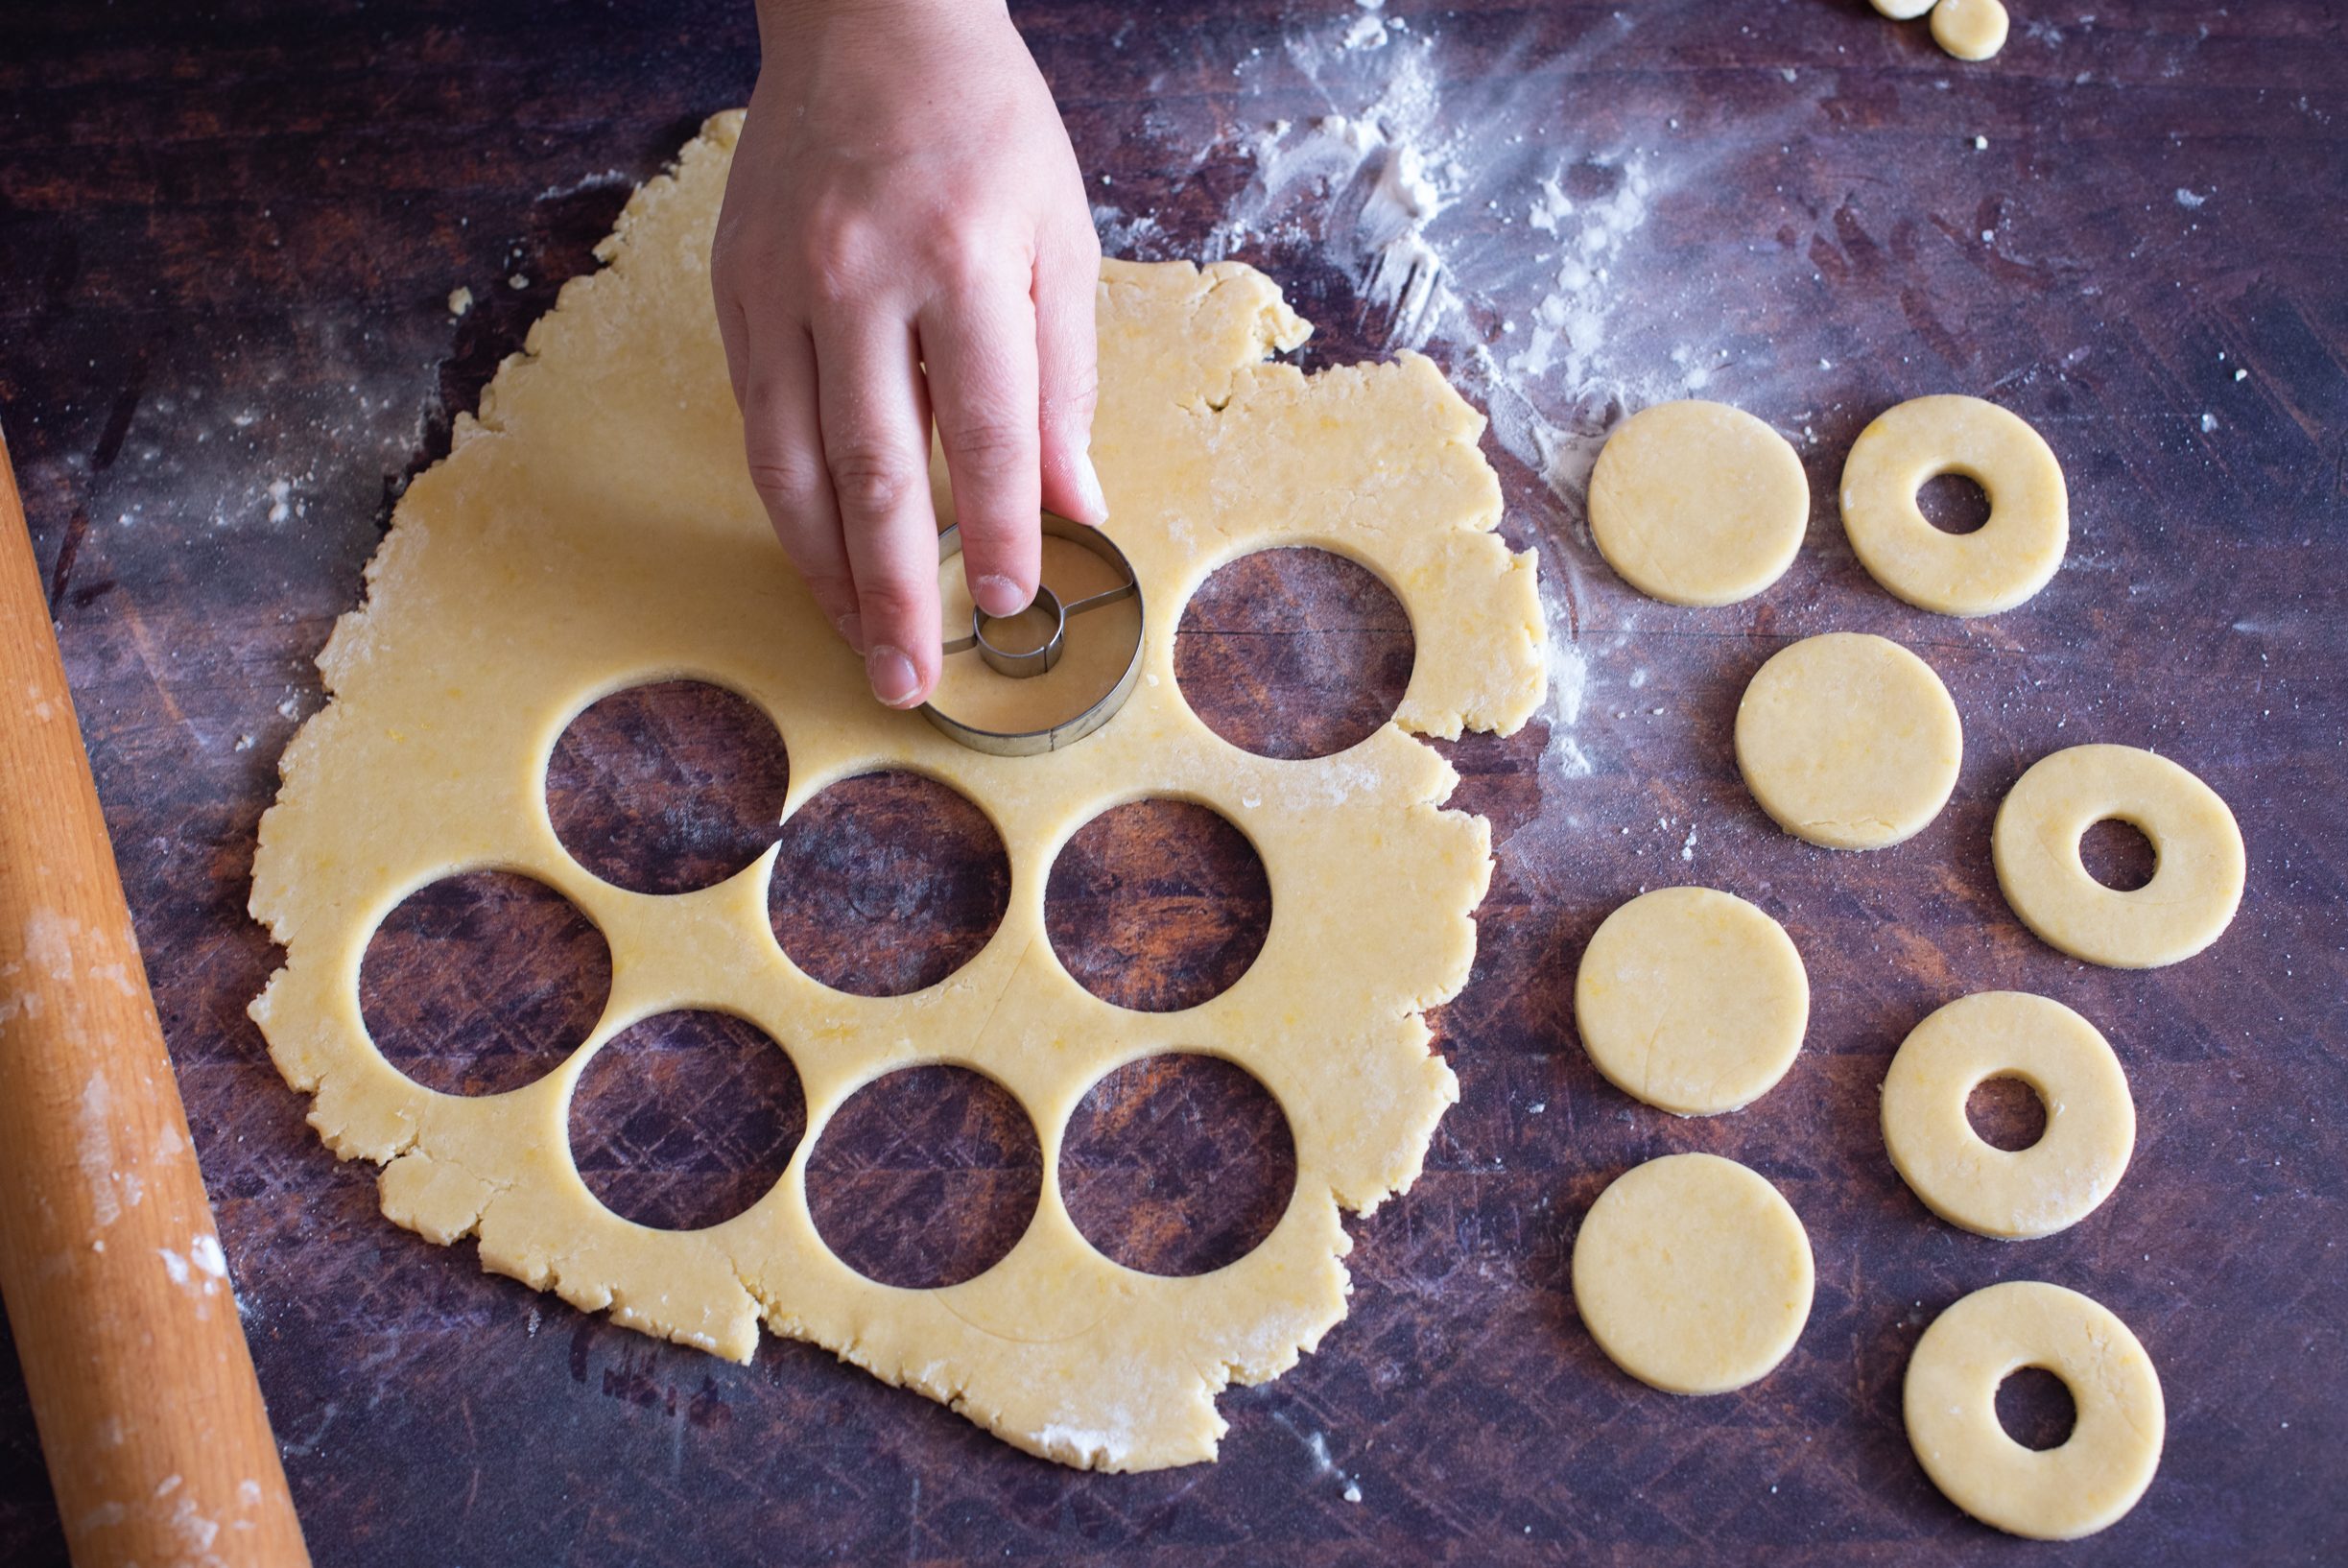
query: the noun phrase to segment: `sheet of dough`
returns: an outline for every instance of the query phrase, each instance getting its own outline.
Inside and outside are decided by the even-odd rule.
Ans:
[[[1434,1126],[1458,1092],[1420,1015],[1465,985],[1490,861],[1485,821],[1442,808],[1456,772],[1404,731],[1515,730],[1541,701],[1545,676],[1532,560],[1499,540],[1500,489],[1476,446],[1484,423],[1422,358],[1306,375],[1266,360],[1308,332],[1265,277],[1238,264],[1105,267],[1101,296],[1103,397],[1094,444],[1120,540],[1146,587],[1145,678],[1112,725],[1066,752],[1007,760],[961,749],[914,715],[883,711],[788,569],[749,487],[705,278],[707,248],[740,120],[725,115],[629,202],[594,275],[572,281],[455,433],[449,458],[415,481],[368,573],[368,603],[342,621],[320,661],[333,701],[288,748],[279,800],[262,822],[251,906],[288,955],[252,1010],[288,1082],[316,1098],[309,1119],[338,1154],[380,1161],[385,1213],[437,1243],[477,1236],[483,1265],[649,1333],[747,1361],[763,1321],[940,1401],[1026,1450],[1069,1463],[1132,1471],[1211,1459],[1222,1429],[1215,1393],[1281,1373],[1344,1315],[1342,1206],[1364,1214],[1415,1180]],[[582,871],[554,839],[541,799],[544,761],[571,717],[612,689],[682,676],[731,687],[772,714],[790,750],[790,811],[842,776],[897,766],[943,779],[989,813],[1012,862],[1011,907],[987,948],[938,986],[903,998],[862,999],[819,986],[780,954],[765,915],[772,854],[723,885],[678,897],[624,892]],[[1298,1152],[1294,1199],[1269,1240],[1241,1262],[1194,1279],[1138,1274],[1091,1249],[1047,1180],[1033,1223],[1004,1263],[943,1291],[894,1290],[857,1275],[820,1245],[803,1199],[806,1154],[845,1098],[882,1073],[931,1060],[967,1064],[1002,1081],[1028,1109],[1054,1173],[1068,1113],[1099,1076],[1139,1056],[1199,1049],[1242,1061],[1281,1102]],[[602,928],[615,956],[612,996],[587,1042],[549,1077],[511,1094],[470,1100],[433,1093],[395,1072],[368,1043],[356,1000],[360,959],[379,919],[426,882],[483,866],[520,870],[562,891]],[[567,1096],[591,1053],[637,1018],[683,1006],[737,1011],[785,1044],[805,1085],[809,1132],[774,1190],[737,1219],[695,1233],[650,1230],[605,1211],[577,1177],[566,1146]],[[1191,589],[1234,556],[1279,545],[1322,545],[1378,570],[1412,615],[1417,660],[1396,721],[1338,756],[1294,762],[1247,756],[1211,733],[1181,702],[1171,636]],[[1264,858],[1274,910],[1263,955],[1228,992],[1184,1013],[1127,1013],[1091,997],[1060,968],[1043,933],[1043,886],[1057,847],[1099,810],[1145,795],[1202,801],[1243,828]]]

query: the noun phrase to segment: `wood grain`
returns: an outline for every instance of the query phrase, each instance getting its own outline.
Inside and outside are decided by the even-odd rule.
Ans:
[[[2017,10],[2005,55],[1964,68],[1857,0],[1737,7],[1395,1],[1469,161],[1524,177],[1442,221],[1477,311],[1428,350],[1463,377],[1481,346],[1514,353],[1557,269],[1530,217],[1545,175],[1579,203],[1618,197],[1635,163],[1655,185],[1602,296],[1613,386],[1536,410],[1563,429],[1687,388],[1687,371],[1797,440],[1815,502],[1807,547],[1785,581],[1744,606],[1678,612],[1639,600],[1589,550],[1572,500],[1491,439],[1514,542],[1540,548],[1580,707],[1513,738],[1443,745],[1499,846],[1474,981],[1435,1021],[1463,1088],[1414,1191],[1354,1227],[1352,1316],[1291,1374],[1222,1400],[1233,1426],[1217,1467],[1122,1480],[1054,1470],[803,1345],[771,1345],[739,1369],[582,1318],[384,1223],[368,1173],[321,1150],[242,1011],[276,959],[244,911],[253,834],[285,738],[320,699],[311,658],[357,592],[390,503],[619,210],[707,112],[746,98],[755,62],[748,7],[727,0],[511,12],[461,5],[17,6],[0,30],[0,400],[114,843],[296,1491],[322,1560],[362,1565],[867,1561],[1944,1564],[2051,1556],[1974,1524],[1937,1497],[1900,1431],[1899,1378],[1925,1322],[1980,1285],[2034,1276],[2086,1290],[2128,1320],[2161,1367],[2171,1419],[2161,1473],[2139,1509],[2065,1563],[2329,1562],[2348,1536],[2348,1391],[2343,907],[2348,305],[2336,214],[2348,208],[2348,36],[2325,0]],[[1336,46],[1357,7],[1049,2],[1018,7],[1120,249],[1201,254],[1253,181],[1252,137],[1372,107],[1346,84],[1369,53]],[[1897,1180],[1875,1129],[1881,1074],[1905,1031],[1955,994],[1994,986],[2056,995],[2113,1039],[2138,1099],[2140,1149],[2115,1198],[2060,1237],[2000,1245],[1936,1224]],[[1813,1321],[1780,1371],[1738,1395],[1679,1402],[1617,1374],[1576,1322],[1565,1270],[1577,1216],[1630,1163],[1691,1148],[1741,1158],[1779,1184],[1810,1228],[1820,1272]],[[1986,848],[1996,800],[2032,760],[2081,739],[2148,745],[2192,766],[2232,803],[2250,845],[2249,896],[2224,939],[2175,969],[2128,975],[2074,964],[2028,937],[1999,897]],[[1751,897],[1789,926],[1814,986],[1811,1038],[1785,1082],[1743,1114],[1691,1124],[1641,1109],[1597,1079],[1570,1026],[1574,963],[1602,915],[1644,887],[1692,879]],[[1842,453],[1868,417],[1902,397],[1953,390],[1996,397],[2047,434],[2071,480],[2075,538],[2064,571],[2028,606],[1980,624],[1926,617],[1875,589],[1844,546],[1832,505]],[[1743,681],[1788,639],[1829,629],[1883,632],[1931,660],[1964,714],[1968,754],[1952,806],[1917,839],[1880,855],[1834,856],[1777,834],[1738,783],[1728,731]],[[1219,646],[1182,652],[1185,695],[1238,732],[1292,733],[1357,697],[1334,672],[1391,667],[1402,628],[1256,564]],[[904,1106],[853,1165],[875,1215],[906,1214],[907,1194],[1023,1182],[1010,1135],[933,1098]],[[1238,235],[1318,328],[1307,366],[1386,353],[1394,323],[1309,220]],[[55,1564],[63,1549],[19,1390],[0,1370],[0,1560]],[[1119,1201],[1143,1235],[1223,1223],[1134,1175]],[[628,1155],[744,1168],[647,1128]],[[1253,1131],[1190,1157],[1255,1161]],[[557,985],[562,944],[516,983]],[[481,1020],[443,1009],[447,1050]],[[1206,1097],[1198,1122],[1255,1124]],[[1179,1132],[1179,1110],[1119,1123]]]

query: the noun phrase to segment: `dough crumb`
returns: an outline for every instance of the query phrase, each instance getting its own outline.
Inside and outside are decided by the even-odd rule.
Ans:
[[[1976,134],[1972,139],[1972,147],[1977,151],[1986,151],[1989,144],[1985,135]]]
[[[510,287],[517,292],[529,288],[530,280],[526,274],[517,272],[510,275],[507,281]]]
[[[1351,1504],[1360,1504],[1363,1500],[1363,1493],[1357,1482],[1348,1481],[1341,1494],[1344,1500]]]
[[[451,291],[447,297],[447,309],[453,318],[462,318],[472,308],[474,297],[468,286],[459,286]]]

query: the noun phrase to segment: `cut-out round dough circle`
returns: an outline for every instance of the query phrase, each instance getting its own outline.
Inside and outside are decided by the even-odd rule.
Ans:
[[[1792,643],[1767,661],[1749,682],[1737,714],[1734,744],[1741,773],[1758,803],[1785,830],[1811,843],[1838,849],[1875,849],[1898,843],[1924,828],[1945,805],[1956,784],[1962,753],[1962,727],[1956,706],[1936,674],[1921,658],[1888,639],[1862,633],[1830,633]]]
[[[2001,887],[2016,915],[2041,938],[2074,957],[2107,966],[2141,969],[2173,963],[2202,951],[2223,934],[2239,908],[2246,878],[2246,854],[2238,824],[2222,798],[2190,771],[2148,750],[2100,743],[2069,748],[2044,757],[2022,775],[2000,807],[1992,833],[1993,859]],[[2142,887],[2124,892],[2098,883],[2080,861],[2079,841],[2089,825],[2110,818],[2129,822],[2150,841],[2157,860],[2153,877]]]
[[[1618,1177],[1592,1206],[1576,1240],[1572,1266],[1573,1287],[1580,1316],[1606,1355],[1628,1374],[1666,1391],[1686,1394],[1722,1393],[1753,1383],[1772,1370],[1791,1349],[1808,1319],[1814,1284],[1813,1256],[1801,1220],[1770,1183],[1741,1164],[1710,1154],[1681,1153],[1650,1161]]]
[[[1779,923],[1744,899],[1709,889],[1680,886],[1645,893],[1613,911],[1591,938],[1577,972],[1575,998],[1577,1028],[1591,1060],[1613,1084],[1643,1102],[1683,1116],[1712,1115],[1742,1108],[1776,1084],[1799,1053],[1807,1023],[1810,990],[1800,955]]]
[[[1909,604],[1936,612],[1971,618],[2002,611],[2027,601],[2050,581],[2063,560],[2069,530],[2067,490],[2060,465],[2043,439],[2022,418],[1987,401],[1961,395],[1933,395],[1900,403],[1870,423],[1854,443],[1842,472],[1839,505],[1846,533],[1861,562],[1879,584]],[[1934,528],[1917,506],[1917,491],[1931,479],[1952,472],[1979,483],[1990,500],[1990,515],[1983,527],[1962,535]]]
[[[2157,1468],[2165,1433],[2165,1408],[2159,1378],[2144,1346],[2117,1316],[2080,1293],[2039,1281],[2012,1281],[1987,1287],[1956,1302],[1928,1327],[1912,1354],[1904,1386],[1905,1425],[1920,1463],[1943,1494],[1976,1519],[2020,1536],[2052,1540],[2074,1539],[2102,1530],[2123,1517],[2142,1497]],[[2025,1366],[2041,1366],[2061,1378],[2074,1398],[2077,1414],[2071,1438],[2051,1450],[2031,1450],[2004,1432],[1995,1409],[1996,1390],[2010,1373]]]
[[[1897,20],[1910,20],[1921,16],[1933,9],[1936,0],[1871,0],[1874,9],[1886,17]]]
[[[2009,15],[2002,0],[1938,0],[1933,11],[1930,26],[1933,38],[1945,52],[1961,60],[1976,62],[1990,59],[2002,50],[2008,36]]]
[[[1641,593],[1675,605],[1717,607],[1752,597],[1779,579],[1799,552],[1811,506],[1807,477],[1791,446],[1764,421],[1732,407],[1703,400],[1681,400],[1647,408],[1624,422],[1608,437],[1592,473],[1587,510],[1593,538],[1610,565]]]
[[[2128,1163],[2135,1137],[2135,1115],[2125,1073],[2103,1035],[2075,1011],[2049,998],[2003,990],[1966,996],[1938,1009],[1910,1033],[1894,1057],[1884,1083],[1880,1115],[1886,1148],[1903,1179],[1934,1213],[1964,1229],[2004,1240],[2050,1236],[2086,1217],[2113,1192]],[[2002,1151],[1980,1137],[1967,1120],[1967,1099],[1980,1082],[1994,1077],[2015,1077],[2034,1088],[2048,1111],[2040,1140],[2023,1150]]]

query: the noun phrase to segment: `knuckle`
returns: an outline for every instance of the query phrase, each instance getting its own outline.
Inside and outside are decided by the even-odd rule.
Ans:
[[[889,515],[905,505],[914,492],[916,484],[927,476],[918,474],[903,455],[889,448],[852,444],[829,456],[829,476],[838,504],[844,516],[866,518]]]
[[[889,574],[880,574],[857,582],[856,593],[860,611],[867,623],[885,629],[918,625],[924,620],[924,606],[919,585],[912,580]]]
[[[823,472],[809,454],[791,448],[752,449],[747,454],[748,476],[758,495],[771,509],[794,511],[810,506],[819,497]]]
[[[1010,472],[1035,464],[1039,436],[1033,422],[983,418],[961,421],[940,431],[950,458],[960,462],[967,470],[988,474]]]

